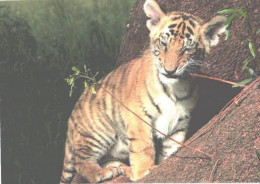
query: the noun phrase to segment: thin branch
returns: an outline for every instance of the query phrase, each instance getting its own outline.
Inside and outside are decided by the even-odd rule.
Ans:
[[[237,83],[235,82],[229,81],[222,79],[214,77],[203,75],[199,74],[191,73],[192,76],[203,78],[214,80],[229,84],[234,85]]]
[[[169,136],[165,134],[151,125],[143,119],[133,111],[126,106],[112,94],[102,86],[100,87],[105,91],[113,98],[118,102],[125,108],[130,112],[134,114],[137,118],[144,122],[144,123],[150,127],[154,130],[158,132],[168,138],[176,143],[182,145],[180,146],[186,147],[197,152],[201,153],[205,155],[212,160],[213,156],[202,151],[189,146],[182,143],[178,141],[177,141]]]
[[[220,159],[218,159],[213,167],[212,172],[211,170],[210,176],[208,180],[209,183],[212,183],[213,181],[213,175],[216,167]]]

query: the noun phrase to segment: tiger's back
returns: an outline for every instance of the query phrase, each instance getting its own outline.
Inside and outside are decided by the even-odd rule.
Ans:
[[[223,31],[225,18],[220,16],[212,19],[209,23],[205,23],[199,18],[183,12],[176,12],[165,14],[154,0],[147,0],[144,6],[145,13],[151,19],[147,21],[147,26],[150,31],[151,49],[144,52],[143,56],[122,65],[101,80],[95,95],[86,89],[76,104],[68,121],[68,130],[65,151],[64,165],[61,179],[61,183],[70,183],[76,171],[90,182],[99,182],[113,177],[118,174],[125,174],[132,180],[136,180],[148,174],[155,164],[155,153],[158,152],[158,163],[167,158],[178,149],[179,145],[166,138],[146,125],[143,120],[174,139],[180,142],[184,141],[190,119],[190,115],[197,102],[198,92],[197,83],[188,75],[191,71],[196,72],[212,46],[218,42],[218,34]],[[159,150],[155,150],[154,137],[161,141],[163,147]],[[129,159],[130,167],[121,162]]]

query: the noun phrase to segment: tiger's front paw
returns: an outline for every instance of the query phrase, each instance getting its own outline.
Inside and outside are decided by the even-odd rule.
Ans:
[[[132,172],[129,178],[130,178],[131,181],[135,181],[140,179],[144,177],[150,173],[150,169],[145,169],[147,170],[144,170],[136,172]]]

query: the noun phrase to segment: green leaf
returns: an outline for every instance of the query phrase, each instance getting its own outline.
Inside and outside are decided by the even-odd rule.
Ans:
[[[235,9],[227,9],[219,11],[216,13],[221,14],[228,13],[237,12],[237,10]]]
[[[255,79],[256,78],[248,78],[250,79],[246,79],[232,86],[233,88],[238,87],[244,86],[245,85],[249,83]]]
[[[247,57],[243,62],[243,65],[242,70],[245,70],[249,62],[253,60],[254,58],[251,56]]]
[[[251,53],[254,58],[255,58],[256,54],[255,56],[255,52],[252,42],[250,40],[249,44],[249,48]]]
[[[252,76],[257,77],[257,75],[255,71],[251,68],[249,67],[244,68],[249,72]]]
[[[84,64],[84,68],[85,74],[87,71],[86,64],[85,66]]]
[[[71,86],[74,82],[74,78],[72,76],[71,78],[67,78],[64,80],[68,83],[67,84]]]
[[[88,87],[88,85],[86,81],[84,81],[84,88],[87,89]]]
[[[256,155],[257,155],[259,162],[260,160],[260,154],[256,149]]]
[[[256,34],[260,34],[260,29],[259,27],[256,33]]]
[[[231,34],[230,35],[230,30],[228,29],[226,29],[224,33],[226,35],[225,40],[225,41],[228,40]]]
[[[75,73],[76,75],[80,73],[80,70],[75,66],[73,66],[72,69]]]
[[[245,11],[244,13],[244,11],[240,9],[236,10],[240,13],[239,14],[245,18],[247,18],[248,17],[246,13]]]
[[[96,94],[96,91],[93,85],[91,88],[91,92],[92,94]]]
[[[232,21],[238,14],[237,13],[233,13],[227,20],[224,24],[225,25],[229,25]]]

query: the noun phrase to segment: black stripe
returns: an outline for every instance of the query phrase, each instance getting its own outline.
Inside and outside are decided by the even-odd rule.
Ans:
[[[168,26],[168,28],[172,28],[176,27],[177,24],[172,24]]]
[[[155,103],[152,98],[148,90],[147,91],[147,92],[149,99],[153,106],[155,106],[159,114],[160,113],[161,115],[161,111],[158,105],[156,104]]]
[[[100,149],[103,149],[103,147],[99,147],[102,146],[104,146],[100,141],[91,135],[85,132],[79,131],[81,130],[76,129],[81,136],[87,138],[94,140],[95,142],[99,144],[99,146],[98,145],[91,142],[85,139],[84,140],[85,142],[90,144],[91,145]],[[93,128],[92,130],[94,130]]]
[[[108,130],[110,133],[113,132],[113,127],[110,126],[112,122],[108,121],[107,121],[103,118],[107,118],[105,117],[107,116],[105,111],[106,109],[105,110],[106,102],[103,100],[105,99],[102,99],[103,103],[101,104],[100,102],[99,106],[100,105],[99,111],[95,112],[97,113],[96,115],[99,123],[103,125],[107,132]],[[104,108],[100,107],[103,105]]]
[[[80,148],[76,150],[76,152],[84,154],[90,157],[95,157],[95,156],[100,154],[100,152],[98,151],[93,150],[92,148],[87,145],[85,145]]]
[[[112,113],[111,111],[112,115],[112,119],[114,125],[115,124],[117,123],[117,119],[116,115],[117,115],[115,106],[116,102],[117,101],[113,98],[115,97],[109,96],[110,100],[111,98],[111,102],[112,108],[111,106]],[[113,85],[111,87],[111,92],[114,96],[116,91],[116,86],[115,81],[113,81]]]
[[[159,80],[163,90],[166,95],[170,98],[171,98],[171,96],[168,91],[166,86],[162,83],[160,79],[157,80]]]
[[[63,171],[68,173],[72,173],[72,174],[76,172],[77,171],[73,168],[74,169],[69,169],[65,168],[67,169],[63,169]]]
[[[106,139],[103,135],[97,132],[95,132],[102,140],[106,142],[108,148],[109,146],[110,148],[111,143],[112,144],[111,140]],[[104,132],[105,132],[105,131],[104,130]]]
[[[118,119],[121,124],[125,130],[126,127],[125,122],[121,114],[121,112],[119,108],[119,105],[117,105],[118,111]]]
[[[85,160],[92,157],[88,156],[83,156],[75,152],[74,155],[75,156],[82,160]]]
[[[184,33],[184,32],[186,28],[186,24],[184,23],[183,22],[182,33],[183,35]]]
[[[190,34],[194,35],[194,33],[191,28],[187,26],[187,28],[190,33]]]
[[[102,98],[103,96],[102,101],[102,105],[104,109],[102,110],[104,110],[104,114],[106,115],[107,109],[106,96],[108,95],[106,91],[105,90],[108,90],[108,85],[109,87],[111,78],[113,78],[111,73],[110,73],[104,82],[103,87],[104,88],[106,89],[104,90],[103,88],[102,94]],[[110,121],[109,122],[112,126],[112,122],[110,118],[109,119]]]
[[[143,110],[145,115],[150,119],[152,120],[153,119],[152,115],[150,115],[147,111]]]
[[[172,36],[173,34],[174,36],[174,30],[169,30]]]
[[[97,95],[91,94],[90,98],[88,102],[88,111],[89,109],[88,115],[90,115],[90,117],[89,119],[87,115],[84,110],[83,112],[82,110],[83,114],[84,115],[85,115],[88,120],[88,126],[89,124],[92,128],[90,121],[92,120],[94,123],[95,125],[95,122],[93,110],[94,106],[93,102],[96,96]]]
[[[194,29],[196,25],[195,25],[193,21],[189,19],[189,22]]]
[[[129,138],[130,141],[136,141],[138,139],[136,138]]]
[[[190,17],[191,16],[183,15],[182,16],[183,20],[188,20]]]
[[[178,26],[177,28],[179,29],[184,22],[181,22]]]
[[[76,129],[77,127],[77,123],[74,118],[74,114],[76,114],[74,113],[72,114],[71,114],[70,118],[69,118],[74,126]]]
[[[105,121],[107,120],[102,120],[104,117],[103,118],[99,117],[97,118],[99,118],[98,121],[103,125],[106,130],[107,133],[109,130],[109,133],[113,133],[114,130],[113,127],[112,127],[107,124],[108,122],[111,126],[111,122]],[[105,115],[104,113],[103,115]]]
[[[161,45],[165,47],[168,45],[164,42],[162,41],[161,41],[160,40]]]
[[[107,114],[106,112],[104,115],[104,117],[110,125],[113,125],[113,123],[111,119]]]
[[[180,19],[182,17],[175,17],[171,18],[172,22],[173,21]]]
[[[155,106],[159,114],[160,113],[161,115],[161,111],[158,105],[156,104],[155,103],[148,89],[147,84],[145,81],[145,86],[147,93],[149,99],[153,106]]]
[[[95,95],[92,94],[91,99],[89,101],[89,113],[91,117],[91,120],[89,120],[88,126],[91,130],[91,132],[98,134],[98,132],[97,132],[95,127],[91,126],[93,125],[96,125],[97,127],[98,122],[96,122],[95,118],[97,115],[99,111],[93,111],[93,108],[95,104],[93,104],[93,102]],[[103,150],[107,148],[107,145],[105,145],[99,140],[93,136],[89,134],[87,134],[88,138],[90,138],[96,142],[98,144],[95,144],[89,141],[85,140],[85,142],[87,142],[93,146],[98,148],[102,150]],[[95,116],[94,114],[95,112]]]
[[[109,83],[111,79],[113,73],[112,73],[108,74],[108,75],[104,80],[104,82],[102,82],[104,88],[106,89],[109,85],[111,83]]]
[[[105,148],[105,147],[100,141],[95,138],[93,140],[97,141],[95,142],[99,144],[96,144],[90,141],[86,140],[84,140],[84,142],[99,149],[102,150],[106,149]]]

